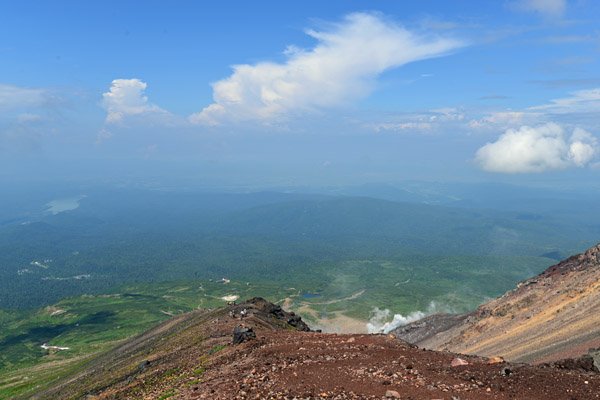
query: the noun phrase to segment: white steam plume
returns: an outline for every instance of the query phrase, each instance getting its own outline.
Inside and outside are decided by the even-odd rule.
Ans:
[[[388,309],[380,309],[376,306],[372,311],[372,315],[367,325],[367,331],[372,334],[379,333],[384,333],[386,334],[401,326],[403,326],[416,321],[425,317],[425,316],[439,312],[437,305],[433,300],[429,305],[426,311],[415,311],[405,316],[401,314],[394,314],[393,318],[390,320],[391,311]]]

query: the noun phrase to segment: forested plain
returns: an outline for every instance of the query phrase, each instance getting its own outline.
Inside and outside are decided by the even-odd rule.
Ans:
[[[471,197],[463,189],[462,198],[432,193],[431,187],[421,193],[375,188],[312,192],[277,192],[217,193],[213,192],[87,187],[76,191],[34,192],[20,201],[17,195],[3,199],[0,221],[0,393],[7,396],[22,394],[55,378],[89,357],[178,313],[224,305],[229,295],[241,299],[258,295],[293,308],[314,326],[341,315],[365,323],[377,308],[405,315],[415,312],[465,311],[514,287],[517,282],[540,272],[560,259],[594,245],[600,236],[600,211],[594,199],[565,199],[556,196],[542,200],[525,193],[527,200],[492,191],[489,198]],[[62,197],[77,198],[78,208],[52,212],[47,206],[51,200]],[[39,347],[43,344],[70,347],[67,351],[48,351]]]

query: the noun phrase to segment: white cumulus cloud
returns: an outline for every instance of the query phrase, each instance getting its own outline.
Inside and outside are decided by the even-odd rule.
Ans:
[[[262,62],[252,65],[246,64],[234,66],[232,75],[212,85],[214,102],[190,117],[190,122],[214,125],[229,121],[253,120],[266,122],[294,114],[339,106],[366,95],[372,90],[375,78],[384,71],[412,62],[443,55],[464,45],[461,41],[455,39],[414,33],[376,14],[364,13],[355,13],[346,16],[343,20],[322,31],[310,30],[306,32],[318,43],[311,49],[288,48],[285,53],[286,61],[282,63]]]
[[[565,129],[556,123],[548,123],[535,127],[523,126],[518,129],[509,129],[494,142],[488,143],[479,149],[476,154],[476,161],[483,169],[491,172],[508,173],[534,173],[567,168],[573,166],[582,167],[588,164],[593,159],[597,152],[597,139],[588,132],[580,128],[576,128],[568,139],[565,134]]]
[[[569,149],[569,158],[577,167],[582,167],[589,163],[593,159],[596,154],[597,148],[597,139],[588,132],[580,128],[575,128],[575,129],[571,137]]]
[[[103,106],[107,112],[106,123],[117,123],[123,121],[124,117],[155,113],[166,115],[169,114],[164,110],[149,102],[147,97],[144,93],[148,85],[139,79],[116,79],[112,81],[111,86],[108,92],[103,93]]]

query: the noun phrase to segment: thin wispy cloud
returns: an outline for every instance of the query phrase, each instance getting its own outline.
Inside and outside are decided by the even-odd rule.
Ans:
[[[434,124],[429,122],[401,122],[393,123],[389,122],[380,123],[371,125],[372,129],[376,132],[395,131],[393,132],[411,131],[409,132],[422,131],[429,131],[434,128]]]
[[[39,107],[48,101],[48,94],[45,89],[35,88],[28,88],[5,84],[0,84],[0,110],[23,108],[28,108]]]
[[[596,35],[555,35],[553,36],[549,36],[541,39],[539,42],[549,44],[573,44],[591,42],[598,42],[600,38]]]
[[[445,126],[462,122],[465,118],[464,110],[451,107],[434,109],[418,113],[412,113],[400,114],[372,123],[363,125],[377,133],[393,132],[404,133],[430,133],[437,132]]]
[[[511,97],[509,96],[497,94],[491,94],[489,95],[485,95],[478,98],[481,100],[501,100],[510,99]]]
[[[600,115],[600,88],[592,88],[572,92],[567,96],[551,100],[545,103],[516,110],[502,110],[489,112],[483,116],[477,118],[473,118],[468,121],[468,127],[471,129],[502,129],[515,128],[524,125],[530,125],[554,121],[560,118],[562,121],[567,121],[572,125],[577,125],[587,121],[593,121],[597,124],[600,120],[597,115]],[[584,120],[582,116],[586,117]]]
[[[519,11],[536,13],[549,18],[560,18],[565,14],[567,7],[567,0],[519,0],[509,3],[512,8]]]
[[[528,81],[528,83],[544,87],[553,89],[558,88],[565,88],[588,87],[593,86],[600,85],[600,78],[572,78],[568,79],[558,79],[536,80],[532,80]]]
[[[55,91],[45,88],[25,87],[9,84],[0,84],[0,153],[15,151],[27,153],[39,151],[42,138],[55,134],[56,128],[48,123],[58,121],[56,111],[63,101],[57,96]]]
[[[433,36],[411,31],[378,14],[354,13],[320,31],[309,29],[306,33],[318,42],[312,49],[288,48],[285,53],[287,59],[284,63],[264,62],[234,66],[232,75],[213,84],[213,94],[214,102],[189,118],[191,122],[211,125],[217,125],[225,122],[250,120],[268,122],[294,115],[341,106],[366,96],[373,91],[376,77],[385,71],[416,61],[445,55],[465,45],[462,41],[451,37]]]
[[[494,129],[523,124],[523,123],[528,122],[533,118],[537,118],[537,114],[530,113],[523,111],[518,111],[508,110],[506,111],[499,111],[491,112],[478,119],[472,119],[468,122],[468,126],[473,129],[488,128]]]
[[[600,112],[600,88],[593,88],[572,92],[570,96],[552,100],[547,104],[531,107],[530,110],[540,112],[556,114],[594,113]]]

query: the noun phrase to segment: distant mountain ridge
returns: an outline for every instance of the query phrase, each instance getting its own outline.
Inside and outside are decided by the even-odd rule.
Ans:
[[[426,348],[487,356],[501,356],[508,360],[532,363],[542,363],[580,356],[600,346],[600,243],[582,253],[571,257],[549,268],[540,274],[518,284],[516,288],[496,299],[482,305],[475,312],[459,315],[433,315],[393,331],[397,337]]]

